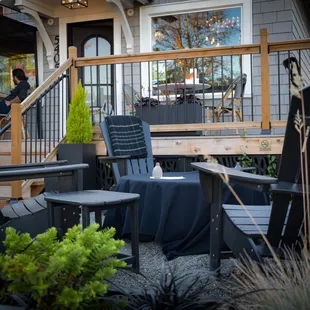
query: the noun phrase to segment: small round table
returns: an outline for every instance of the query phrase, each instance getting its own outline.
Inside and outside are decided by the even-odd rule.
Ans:
[[[163,251],[169,259],[182,255],[209,253],[210,209],[204,199],[200,183],[198,171],[193,172],[188,172],[164,173],[164,177],[184,177],[184,179],[154,179],[150,178],[150,174],[130,175],[121,177],[119,184],[117,186],[116,191],[131,193],[137,193],[140,195],[139,206],[139,236],[141,241],[157,241],[162,245]],[[104,226],[106,227],[115,226],[121,238],[130,235],[130,213],[124,210],[109,210],[106,216]],[[263,204],[267,202],[262,198],[262,194],[239,187],[236,189],[239,195],[244,199],[246,199],[245,203],[256,204]],[[223,194],[223,201],[226,203],[234,203],[234,197],[226,187]]]

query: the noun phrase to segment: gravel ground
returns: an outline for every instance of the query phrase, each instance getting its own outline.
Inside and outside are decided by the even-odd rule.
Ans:
[[[218,280],[214,279],[209,271],[209,255],[196,255],[182,256],[168,262],[165,257],[159,244],[154,242],[149,242],[147,243],[140,243],[140,272],[153,282],[157,282],[159,280],[164,265],[169,274],[169,265],[174,274],[185,273],[195,276],[199,276],[202,281],[210,281],[210,285],[208,285],[204,294],[216,298],[229,297],[232,292],[232,284],[228,282],[231,280],[231,275],[235,267],[235,261],[231,259],[222,260],[221,272],[221,276]],[[140,275],[129,271],[119,271],[111,281],[117,285],[121,285],[126,288],[132,290],[143,287],[147,287],[151,284]],[[126,242],[126,245],[122,248],[121,253],[127,254],[131,254],[131,246],[130,242]]]

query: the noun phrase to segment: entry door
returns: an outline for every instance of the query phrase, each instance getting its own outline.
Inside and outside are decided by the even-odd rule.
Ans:
[[[68,46],[72,45],[77,47],[78,57],[85,57],[106,56],[113,55],[113,19],[106,20],[69,24],[68,27]],[[92,115],[97,115],[96,111],[103,110],[105,114],[112,114],[114,110],[114,70],[113,65],[103,65],[101,66],[90,66],[82,68],[79,72],[79,76],[87,93],[87,104],[91,107]]]

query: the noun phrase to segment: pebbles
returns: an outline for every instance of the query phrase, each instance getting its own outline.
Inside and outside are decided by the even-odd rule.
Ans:
[[[163,268],[166,268],[166,272],[169,273],[169,267],[176,274],[181,274],[185,273],[193,276],[198,275],[203,281],[210,281],[210,285],[208,285],[208,291],[204,293],[210,296],[218,298],[229,295],[229,291],[231,291],[231,284],[226,280],[229,280],[233,270],[235,267],[234,260],[230,259],[222,260],[221,272],[221,276],[219,280],[213,278],[209,270],[209,255],[196,255],[182,256],[168,262],[159,244],[154,242],[150,242],[146,243],[140,243],[140,271],[149,281],[148,281],[142,276],[129,271],[120,270],[111,281],[117,285],[121,285],[127,289],[132,290],[141,289],[142,287],[146,288],[151,284],[150,281],[157,283],[162,273]],[[121,253],[127,254],[131,255],[131,246],[130,242],[126,242],[126,245],[121,249]]]

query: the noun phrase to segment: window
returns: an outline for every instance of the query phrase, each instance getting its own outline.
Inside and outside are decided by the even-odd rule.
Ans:
[[[87,93],[87,104],[92,107],[98,106],[102,106],[102,102],[111,102],[111,96],[113,96],[112,90],[112,86],[111,65],[105,65],[103,66],[90,66],[84,67],[83,78],[84,86]],[[84,44],[84,57],[106,56],[111,55],[111,44],[105,39],[99,36],[95,36],[87,40]]]
[[[12,69],[19,68],[24,70],[31,88],[30,89],[32,92],[36,87],[36,73],[35,58],[35,54],[19,54],[7,57],[5,56],[0,56],[0,93],[7,94],[15,87],[14,82],[13,84]]]
[[[140,31],[141,39],[141,52],[164,51],[193,48],[198,48],[217,47],[231,45],[248,44],[252,43],[252,34],[251,1],[245,0],[238,1],[226,0],[190,1],[162,5],[150,6],[141,8],[140,23],[142,26]],[[172,60],[156,62],[152,62],[151,78],[154,84],[161,83],[176,83],[186,76],[194,72],[207,83],[221,88],[226,87],[241,73],[247,73],[250,77],[250,57],[246,56],[223,56],[225,57],[203,58],[195,60]],[[148,76],[144,76],[141,81],[146,84]],[[247,90],[251,89],[250,88],[247,82]]]

